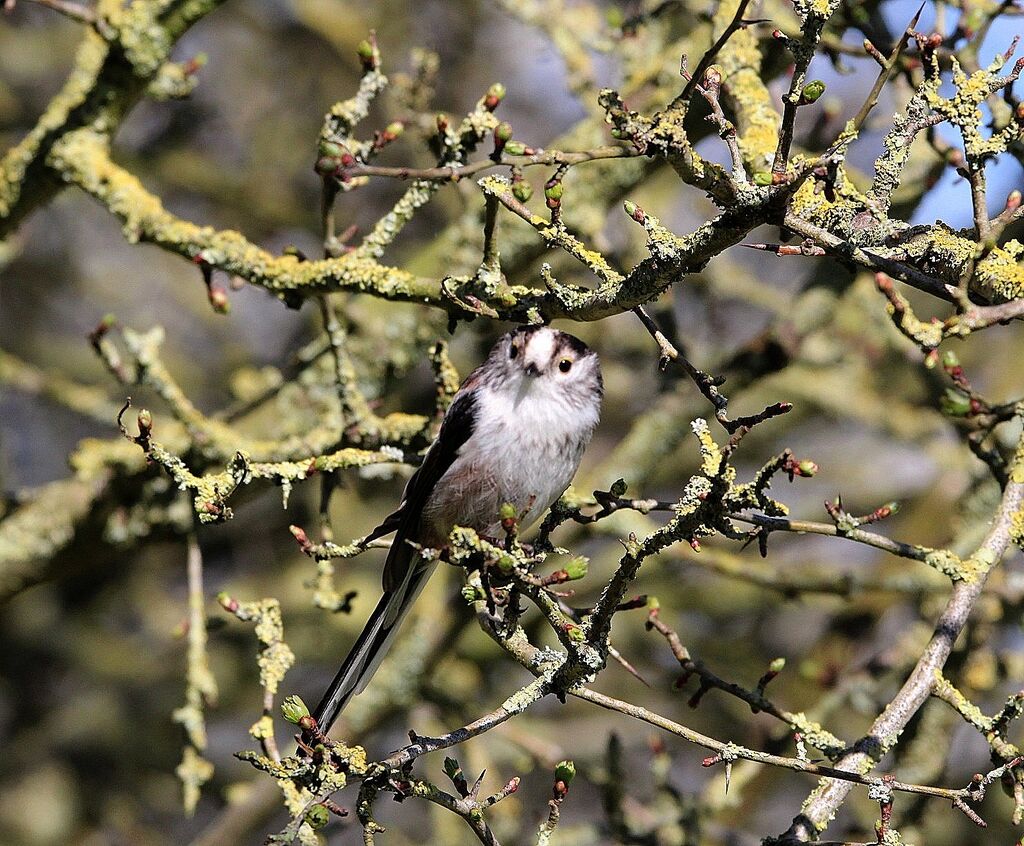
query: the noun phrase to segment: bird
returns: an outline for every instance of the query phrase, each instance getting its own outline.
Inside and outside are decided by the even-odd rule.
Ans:
[[[437,564],[418,554],[421,548],[443,549],[455,525],[473,529],[485,537],[499,537],[502,506],[509,503],[517,510],[519,529],[525,530],[543,515],[568,488],[599,420],[603,389],[599,358],[585,343],[572,335],[546,326],[530,325],[505,333],[495,344],[484,362],[464,380],[444,415],[437,436],[405,488],[399,507],[361,541],[365,543],[395,532],[383,570],[383,595],[312,715],[320,731],[327,733],[350,699],[363,690],[382,661],[401,624]]]

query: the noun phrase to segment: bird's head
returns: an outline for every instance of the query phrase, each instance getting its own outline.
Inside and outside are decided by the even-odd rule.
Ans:
[[[599,361],[596,353],[576,337],[547,326],[525,326],[512,331],[501,338],[492,350],[488,364],[520,392],[561,397],[571,404],[599,401],[603,390]]]

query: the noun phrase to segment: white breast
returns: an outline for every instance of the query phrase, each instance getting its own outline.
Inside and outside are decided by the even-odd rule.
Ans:
[[[478,395],[474,432],[460,450],[457,459],[436,485],[424,508],[422,542],[432,545],[444,544],[453,525],[468,526],[489,537],[500,537],[500,508],[506,502],[513,504],[519,513],[526,513],[519,526],[525,528],[540,518],[570,484],[598,419],[598,404],[583,409],[567,407],[542,380],[527,379],[518,393],[481,388]]]

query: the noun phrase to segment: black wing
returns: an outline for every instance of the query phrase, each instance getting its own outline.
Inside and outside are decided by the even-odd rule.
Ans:
[[[370,539],[396,530],[396,535],[384,567],[383,586],[385,591],[392,590],[403,581],[413,549],[406,541],[416,540],[423,508],[437,483],[454,462],[461,448],[471,436],[475,428],[476,410],[475,391],[465,389],[470,386],[468,379],[467,384],[457,395],[445,415],[437,437],[424,458],[423,462],[408,481],[399,508],[369,535]]]

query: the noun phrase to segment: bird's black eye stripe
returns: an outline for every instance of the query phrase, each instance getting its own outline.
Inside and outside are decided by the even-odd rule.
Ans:
[[[559,370],[564,373],[566,373],[570,371],[572,364],[570,359],[564,358],[559,363]]]
[[[515,359],[519,352],[519,348],[517,344],[513,342],[510,346],[510,350],[509,355],[510,359]]]

